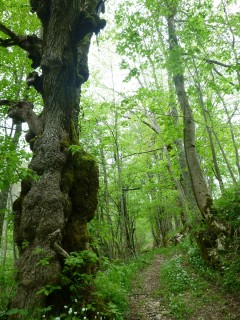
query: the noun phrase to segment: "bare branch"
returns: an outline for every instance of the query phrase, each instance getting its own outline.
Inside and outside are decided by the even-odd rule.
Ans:
[[[56,253],[65,258],[67,258],[71,256],[56,242],[54,242],[53,245],[54,246],[52,246]]]
[[[223,67],[228,68],[236,67],[236,65],[226,64],[216,60],[210,59],[204,58],[206,59],[202,59],[206,62],[210,64],[215,64]],[[193,55],[192,58],[198,59],[199,61],[199,58]],[[187,53],[182,54],[185,56],[189,56],[189,54]]]
[[[223,74],[218,71],[214,66],[213,69],[219,76],[220,76],[224,78],[225,78]],[[235,86],[235,84],[233,82],[229,81],[227,82],[233,86]]]
[[[152,124],[144,120],[141,120],[142,122],[143,123],[153,130],[155,133],[159,134],[159,129],[155,126],[153,125],[155,124]]]
[[[205,59],[206,62],[212,64],[216,64],[224,67],[229,68],[233,67],[233,65],[224,64],[224,63],[214,60],[210,59]]]
[[[126,155],[121,157],[121,159],[135,155],[143,154],[148,153],[154,152],[160,150],[162,150],[162,148],[156,148],[158,149],[148,150],[149,151],[138,152]]]

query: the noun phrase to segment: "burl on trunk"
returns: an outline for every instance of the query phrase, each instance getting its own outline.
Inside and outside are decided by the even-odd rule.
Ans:
[[[72,153],[68,147],[72,145],[79,145],[78,116],[81,85],[88,79],[88,54],[92,33],[98,33],[105,25],[105,20],[99,18],[99,0],[30,0],[32,12],[36,13],[42,24],[42,39],[32,36],[19,36],[5,27],[1,29],[19,46],[28,52],[34,69],[40,66],[42,71],[40,76],[35,70],[27,78],[28,85],[34,86],[37,91],[42,94],[44,104],[41,116],[36,116],[31,103],[25,100],[10,104],[9,115],[15,123],[22,122],[27,122],[29,126],[29,131],[25,138],[30,144],[33,154],[29,168],[37,173],[38,179],[28,179],[23,181],[20,196],[14,203],[14,236],[19,249],[19,258],[17,266],[17,280],[18,286],[16,295],[11,304],[11,309],[24,309],[28,315],[22,312],[9,316],[10,319],[40,319],[42,315],[42,309],[51,306],[51,314],[56,315],[61,312],[64,305],[70,303],[70,289],[65,283],[63,288],[61,277],[65,259],[70,253],[89,249],[90,236],[87,229],[87,224],[93,217],[97,204],[98,176],[98,169],[92,156],[83,151],[80,147],[78,152]],[[87,287],[80,303],[91,298],[91,288]],[[93,270],[84,265],[85,273]]]

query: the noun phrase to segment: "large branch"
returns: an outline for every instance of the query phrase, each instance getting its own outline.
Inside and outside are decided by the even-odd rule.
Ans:
[[[10,39],[0,39],[0,46],[6,47],[16,45],[28,52],[28,56],[32,61],[32,68],[36,68],[41,65],[40,64],[42,55],[42,40],[35,35],[28,35],[26,36],[18,35],[11,30],[0,22],[0,31],[10,37]]]
[[[1,31],[7,35],[12,39],[14,39],[16,36],[17,35],[8,28],[0,22],[0,31]]]
[[[13,105],[17,102],[12,100],[2,99],[4,100],[0,100],[0,105],[12,106]]]
[[[0,46],[5,47],[9,47],[15,45],[15,42],[11,39],[4,39],[0,38]]]

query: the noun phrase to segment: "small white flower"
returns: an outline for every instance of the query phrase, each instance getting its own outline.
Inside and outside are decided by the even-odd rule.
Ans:
[[[86,308],[82,308],[82,311],[86,311]]]
[[[55,320],[61,320],[60,317],[56,317]]]
[[[72,314],[72,308],[69,308],[68,314]]]
[[[78,300],[77,299],[73,300],[77,303]]]
[[[77,312],[75,310],[74,315],[77,315]]]
[[[66,305],[63,307],[66,309],[69,307]]]
[[[42,318],[45,318],[46,316],[47,315],[43,315]]]

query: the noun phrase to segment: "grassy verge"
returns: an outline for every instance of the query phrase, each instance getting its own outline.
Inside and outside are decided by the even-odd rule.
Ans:
[[[207,267],[201,258],[197,249],[185,241],[184,243],[173,249],[172,248],[168,249],[167,256],[168,258],[161,267],[160,272],[160,288],[158,293],[161,297],[164,304],[173,318],[178,320],[191,319],[206,320],[210,319],[219,320],[228,320],[239,319],[238,315],[231,308],[226,297],[226,293],[222,286],[220,285],[219,276],[217,272]]]
[[[145,267],[150,264],[152,259],[154,255],[154,252],[150,252],[140,256],[136,259],[127,262],[123,262],[113,263],[107,260],[103,270],[98,272],[97,274],[95,283],[97,288],[98,295],[105,299],[108,303],[108,308],[114,316],[115,320],[124,320],[124,314],[128,308],[128,295],[132,288],[132,282],[136,277],[139,272]]]

